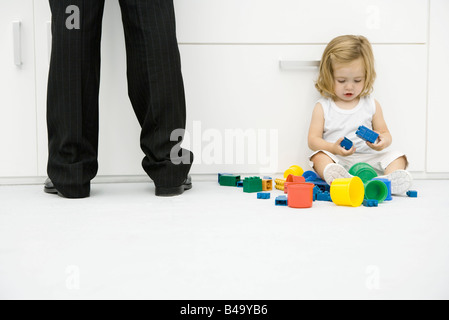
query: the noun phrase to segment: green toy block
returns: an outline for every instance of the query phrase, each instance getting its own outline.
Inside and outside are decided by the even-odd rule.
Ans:
[[[250,178],[245,178],[243,182],[243,191],[247,193],[261,192],[263,190],[262,179],[259,177],[248,177]]]
[[[235,187],[237,186],[237,182],[241,180],[240,176],[234,175],[223,175],[221,176],[220,177],[220,185],[223,186],[230,186]]]

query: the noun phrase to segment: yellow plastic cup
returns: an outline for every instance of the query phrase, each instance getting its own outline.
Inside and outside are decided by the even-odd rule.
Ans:
[[[292,166],[284,172],[284,178],[286,178],[291,174],[295,176],[302,176],[304,172],[302,168],[300,166],[294,165]]]
[[[359,207],[363,203],[365,192],[363,181],[358,177],[352,177],[354,178],[339,179],[335,179],[332,183],[330,189],[330,193],[332,201],[337,205],[342,206],[346,206]]]

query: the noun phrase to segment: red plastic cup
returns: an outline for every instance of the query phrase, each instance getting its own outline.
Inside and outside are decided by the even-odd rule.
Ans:
[[[314,184],[310,183],[298,183],[296,184],[291,184],[288,188],[288,206],[292,208],[308,208],[312,207],[313,203],[313,192]]]
[[[295,176],[291,174],[287,177],[287,178],[284,184],[284,193],[288,194],[288,186],[292,184],[303,183],[305,183],[306,182],[304,177],[300,176]]]

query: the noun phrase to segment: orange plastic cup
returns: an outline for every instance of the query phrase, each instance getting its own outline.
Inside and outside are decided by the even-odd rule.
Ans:
[[[313,203],[313,192],[314,184],[308,183],[297,183],[295,184],[291,184],[288,188],[288,206],[292,208],[308,208],[312,207]]]

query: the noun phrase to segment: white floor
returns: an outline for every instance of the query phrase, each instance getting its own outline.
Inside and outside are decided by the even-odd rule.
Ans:
[[[358,208],[338,207],[331,203],[315,202],[313,208],[305,210],[274,206],[274,198],[280,191],[273,191],[271,200],[257,200],[255,194],[244,194],[242,189],[219,186],[216,182],[194,182],[194,188],[178,198],[158,198],[154,196],[154,186],[147,184],[93,184],[92,198],[82,200],[68,200],[42,193],[42,186],[0,186],[0,299],[135,299],[413,299],[449,299],[449,181],[420,181],[414,183],[420,198],[398,198],[377,208]]]

